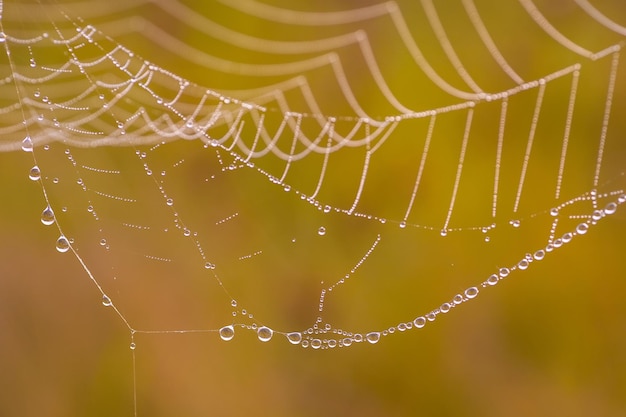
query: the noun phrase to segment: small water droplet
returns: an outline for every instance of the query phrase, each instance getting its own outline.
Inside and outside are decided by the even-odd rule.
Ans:
[[[506,268],[500,268],[499,272],[499,276],[502,278],[504,278],[508,276],[510,272],[510,270],[509,269],[505,267]]]
[[[331,206],[329,205],[325,205],[323,211],[325,213],[329,213],[331,210]]]
[[[70,248],[70,244],[67,238],[63,235],[62,235],[57,239],[56,244],[56,248],[58,252],[63,253],[67,252]]]
[[[100,243],[101,246],[105,246],[107,243],[106,239],[102,238],[104,239],[101,239],[99,243]]]
[[[131,350],[135,350],[136,349],[136,345],[135,342],[131,342],[129,346],[129,347]]]
[[[299,332],[291,332],[286,335],[287,338],[290,343],[295,345],[299,344],[302,340],[302,334]]]
[[[47,206],[43,211],[41,217],[41,221],[44,225],[48,226],[53,224],[55,220],[55,216],[53,210],[49,207],[51,206]]]
[[[557,208],[552,208],[550,211],[550,215],[554,217],[558,216],[559,212],[559,209]]]
[[[168,206],[172,206],[173,204],[173,200],[172,198],[168,198],[166,201],[166,203]]]
[[[318,235],[322,236],[326,234],[326,230],[323,226],[318,229]]]
[[[399,227],[403,229],[407,227],[405,226],[407,225],[405,221],[401,221],[403,222],[400,222]]]
[[[519,227],[521,223],[520,220],[512,220],[508,223],[511,223],[509,224],[515,228],[518,228]]]
[[[36,181],[40,179],[41,175],[41,173],[39,168],[36,164],[35,166],[33,166],[29,172],[29,178],[34,181]]]
[[[112,301],[111,300],[107,295],[103,295],[102,299],[102,303],[103,305],[108,307],[112,305]]]
[[[215,269],[215,265],[214,264],[210,262],[206,262],[204,267],[206,268],[204,269]]]
[[[262,342],[268,342],[273,336],[273,330],[265,326],[262,326],[258,328],[257,333],[258,339]]]
[[[426,322],[426,318],[421,316],[414,319],[413,324],[414,324],[416,328],[422,328],[425,326]]]
[[[221,328],[219,331],[220,338],[225,341],[229,341],[233,338],[235,333],[234,328],[232,325],[228,325]]]
[[[529,266],[529,264],[528,260],[524,259],[517,264],[518,269],[522,270],[526,270]]]
[[[22,142],[22,146],[21,147],[24,152],[32,152],[33,150],[33,143],[30,137],[31,136],[26,136]]]
[[[311,347],[314,349],[319,349],[322,345],[322,341],[319,339],[312,339],[310,343]],[[302,342],[302,346],[304,347],[304,342]]]
[[[237,301],[233,299],[232,301],[231,299],[231,305],[233,308],[237,307],[238,304]]]
[[[476,297],[478,295],[479,291],[477,287],[469,287],[471,288],[467,288],[464,293],[465,295],[468,299],[472,299]]]
[[[540,260],[544,259],[545,255],[546,254],[544,250],[539,250],[534,253],[533,258],[536,260]]]
[[[492,286],[497,284],[499,280],[499,276],[495,274],[492,274],[487,280],[487,284]]]
[[[443,229],[440,231],[440,235],[443,237],[447,236],[447,230]]]
[[[576,228],[576,232],[581,235],[587,233],[589,227],[587,223],[580,223]]]
[[[452,306],[448,303],[445,303],[440,306],[440,310],[442,313],[446,313],[450,311],[451,307]]]

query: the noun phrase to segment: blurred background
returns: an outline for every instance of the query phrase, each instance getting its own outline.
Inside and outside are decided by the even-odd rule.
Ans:
[[[625,189],[626,70],[617,55],[584,56],[623,42],[626,9],[620,0],[594,1],[592,7],[614,23],[594,21],[584,1],[429,2],[319,1],[112,1],[4,2],[3,41],[0,128],[1,252],[0,308],[0,415],[187,416],[412,416],[626,416],[626,356],[624,244],[626,217],[622,207],[567,245],[502,282],[418,330],[400,331],[395,327],[427,313],[547,244],[553,224],[552,208],[560,208],[555,236],[571,231],[595,209],[588,192],[596,190],[600,209]],[[287,162],[272,153],[249,159],[254,168],[241,167],[248,154],[238,149],[228,152],[232,137],[216,149],[199,140],[163,139],[130,117],[141,107],[153,120],[166,113],[177,124],[181,114],[210,117],[218,101],[197,104],[206,88],[228,98],[265,106],[264,125],[273,135],[287,111],[304,114],[301,131],[314,140],[328,117],[337,117],[336,132],[362,138],[374,127],[354,127],[360,118],[404,117],[387,138],[325,154],[316,151],[294,163],[280,185],[267,180],[281,177]],[[314,327],[321,292],[349,274],[350,278],[326,294],[322,322],[354,334],[397,329],[377,342],[317,350],[289,344],[283,333]],[[154,78],[155,94],[174,99],[183,79],[191,82],[174,106],[166,110],[146,91],[106,86],[127,81],[118,61],[137,71],[145,60],[166,71]],[[497,160],[502,101],[479,99],[471,82],[490,94],[505,91],[571,67],[580,63],[579,78],[572,71],[547,82],[543,93],[533,85],[509,98],[501,157]],[[422,179],[411,211],[406,215],[432,119],[407,116],[403,108],[419,112],[476,101],[469,126],[467,109],[437,114]],[[516,78],[504,71],[475,28],[474,8]],[[245,114],[240,142],[252,147],[261,111]],[[569,44],[549,36],[528,14],[532,3]],[[611,78],[616,79],[601,164],[598,157]],[[438,85],[416,61],[407,34],[443,82]],[[82,125],[104,133],[100,137],[64,127],[92,113],[98,115]],[[565,130],[571,130],[559,196],[555,198]],[[60,230],[72,240],[78,257],[54,249]],[[465,134],[468,139],[453,212],[449,212]],[[266,344],[244,326],[270,326],[276,333]],[[270,148],[289,152],[294,132],[286,130]],[[44,227],[39,220],[49,202],[60,226]],[[72,54],[86,62],[110,62],[88,66],[82,75],[71,64]],[[217,329],[235,323],[234,340],[222,342]],[[72,37],[88,25],[94,26],[93,43]],[[104,306],[96,283],[109,295],[120,314]],[[211,131],[215,138],[227,134],[227,116]],[[27,133],[36,145],[33,154],[19,150]],[[571,123],[566,120],[574,81],[576,102]],[[497,211],[493,210],[494,171],[499,168]],[[29,180],[34,155],[42,181]],[[68,74],[48,70],[70,63]],[[346,215],[357,197],[358,216]],[[526,165],[525,181],[518,199],[520,176]],[[449,58],[448,43],[463,67]],[[318,206],[301,199],[314,193]],[[149,226],[144,232],[125,224]],[[125,135],[115,121],[124,120]]]

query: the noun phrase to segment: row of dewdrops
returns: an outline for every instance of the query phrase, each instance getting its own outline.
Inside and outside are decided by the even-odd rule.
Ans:
[[[366,341],[372,344],[376,343],[383,337],[399,332],[422,328],[429,322],[435,321],[437,315],[447,313],[463,303],[476,298],[480,291],[477,286],[467,288],[462,294],[457,294],[449,301],[444,303],[434,310],[409,322],[404,322],[381,331],[373,331],[365,334],[348,332],[338,329],[333,329],[329,323],[320,329],[317,323],[311,328],[301,332],[277,332],[266,326],[238,324],[233,324],[222,327],[218,332],[221,339],[228,342],[234,338],[236,327],[256,332],[259,340],[266,343],[272,339],[275,333],[284,335],[291,344],[299,345],[305,348],[324,349],[349,346]],[[626,202],[626,195],[622,190],[606,194],[601,197],[618,197],[615,201],[610,202],[602,209],[594,210],[589,219],[577,225],[574,231],[565,233],[559,238],[554,239],[543,248],[538,250],[533,254],[527,253],[516,265],[501,268],[480,284],[481,288],[493,287],[516,270],[527,270],[533,262],[542,260],[549,253],[572,241],[575,236],[586,234],[590,226],[594,225],[604,217],[615,213],[620,205]],[[55,221],[55,215],[48,205],[42,212],[41,220],[44,225],[52,225]],[[56,249],[62,253],[67,252],[70,248],[71,242],[62,234],[56,241]],[[40,171],[36,165],[29,172],[30,179],[36,181],[40,179]],[[22,149],[27,152],[32,152],[33,144],[28,136],[22,143]],[[105,294],[102,303],[106,306],[112,306],[110,299]],[[135,346],[132,342],[131,349]]]
[[[339,347],[347,347],[356,343],[367,342],[375,345],[383,337],[399,332],[405,332],[412,329],[421,329],[429,322],[433,322],[439,314],[444,314],[449,312],[454,308],[477,297],[480,291],[479,287],[468,287],[462,294],[456,294],[451,301],[445,302],[438,308],[409,322],[404,322],[381,331],[373,331],[365,334],[348,332],[338,329],[333,329],[331,325],[327,324],[322,328],[314,327],[302,332],[276,332],[267,326],[247,325],[229,325],[222,327],[219,331],[220,338],[225,341],[231,341],[235,335],[235,328],[240,327],[247,330],[256,331],[258,339],[263,342],[271,341],[275,333],[285,336],[291,344],[299,345],[305,348],[324,349]],[[617,196],[617,200],[609,203],[602,209],[595,210],[588,220],[577,225],[574,231],[565,233],[559,238],[553,240],[543,248],[532,254],[529,253],[514,266],[501,268],[480,284],[481,288],[493,287],[516,270],[527,270],[533,262],[543,260],[548,253],[560,248],[573,240],[575,236],[586,234],[590,227],[594,225],[604,217],[615,213],[620,205],[626,202],[626,194],[620,191],[607,194],[607,196]]]

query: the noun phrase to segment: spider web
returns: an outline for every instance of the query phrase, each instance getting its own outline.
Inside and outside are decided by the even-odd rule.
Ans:
[[[381,372],[389,364],[364,347],[375,344],[379,355],[393,354],[403,364],[414,359],[416,342],[432,357],[455,357],[461,369],[473,369],[435,338],[477,339],[449,323],[482,312],[502,293],[500,310],[514,308],[546,321],[537,292],[552,292],[546,304],[558,312],[573,302],[555,298],[564,286],[577,288],[577,303],[594,299],[582,291],[594,275],[552,282],[552,276],[586,266],[588,248],[580,240],[601,247],[616,289],[624,276],[617,263],[622,237],[604,223],[623,226],[624,180],[624,71],[620,56],[626,18],[618,3],[599,6],[582,0],[553,5],[525,0],[494,5],[462,0],[452,6],[433,2],[291,5],[220,1],[199,5],[156,0],[109,2],[105,8],[93,2],[2,4],[1,143],[7,178],[21,177],[23,190],[38,184],[39,197],[27,197],[48,230],[35,238],[58,252],[45,269],[56,280],[57,302],[75,292],[80,300],[72,315],[94,310],[98,320],[68,324],[70,331],[95,340],[86,350],[111,345],[116,352],[100,356],[114,366],[83,376],[89,381],[115,380],[114,384],[97,383],[78,401],[70,395],[51,412],[65,415],[69,409],[94,414],[89,405],[75,405],[96,398],[103,414],[141,415],[200,414],[234,415],[321,414],[407,415],[423,408],[406,398],[415,387],[428,388],[411,372]],[[615,376],[600,400],[607,414],[626,408],[618,394],[626,382]],[[431,401],[432,410],[468,415],[498,412],[475,401],[467,410],[443,403]],[[534,287],[524,290],[504,282],[522,275],[539,278]],[[330,370],[344,361],[356,376],[344,380]],[[318,363],[326,372],[310,387],[307,382]],[[27,169],[13,167],[19,150],[29,160]],[[394,385],[395,394],[382,387],[399,376],[413,381]],[[338,351],[331,358],[313,359],[307,352]],[[579,400],[573,410],[584,413],[593,401]],[[371,379],[349,393],[345,387],[362,378]],[[321,387],[337,377],[336,394]],[[443,381],[455,373],[430,371]],[[24,414],[41,413],[33,403]],[[538,408],[548,416],[554,410],[544,405]],[[463,395],[478,395],[467,386]]]

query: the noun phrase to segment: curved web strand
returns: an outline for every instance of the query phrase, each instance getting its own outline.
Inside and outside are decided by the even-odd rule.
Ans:
[[[477,9],[473,0],[462,0],[462,3],[470,20],[481,39],[494,59],[506,74],[517,84],[523,84],[524,81],[507,62],[495,43],[481,17]]]
[[[587,0],[574,0],[579,7],[584,10],[587,14],[605,27],[623,36],[626,36],[626,27],[619,24],[612,20],[600,11],[595,7]]]
[[[427,18],[437,37],[446,55],[459,75],[472,90],[476,93],[483,93],[483,91],[479,85],[474,81],[467,71],[454,49],[438,16],[437,11],[432,2],[432,0],[421,0],[422,7],[426,13]]]

